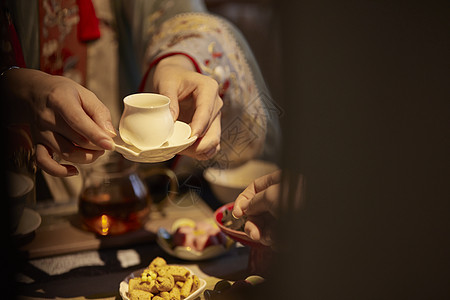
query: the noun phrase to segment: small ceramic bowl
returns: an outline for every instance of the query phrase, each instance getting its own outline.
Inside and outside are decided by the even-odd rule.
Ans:
[[[239,194],[256,179],[264,175],[268,174],[277,170],[278,166],[270,162],[259,160],[251,160],[246,163],[238,167],[229,169],[208,168],[204,171],[203,175],[217,199],[223,203],[227,203],[234,202]]]
[[[225,210],[232,211],[234,206],[234,201],[233,203],[229,203],[221,207],[215,211],[214,215],[214,219],[221,230],[226,234],[236,241],[242,243],[240,244],[246,245],[252,247],[257,247],[262,246],[262,244],[253,240],[249,237],[248,237],[246,233],[242,231],[236,230],[231,229],[223,225],[222,220],[224,213]]]
[[[28,194],[33,191],[34,184],[33,180],[28,176],[21,174],[13,172],[7,172],[7,191],[9,200],[11,228],[13,233],[17,229],[23,214],[26,205]]]

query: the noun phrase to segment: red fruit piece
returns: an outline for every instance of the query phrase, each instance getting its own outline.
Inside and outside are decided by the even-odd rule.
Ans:
[[[195,248],[194,242],[195,238],[194,232],[194,228],[193,228],[189,226],[180,226],[173,235],[173,242],[175,246],[181,246]]]
[[[207,234],[196,235],[194,245],[195,243],[195,249],[199,251],[203,251],[206,247],[213,245],[217,245],[220,243],[219,242],[216,236],[211,236]]]

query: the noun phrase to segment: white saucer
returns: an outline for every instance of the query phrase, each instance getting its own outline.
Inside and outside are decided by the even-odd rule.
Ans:
[[[119,134],[113,138],[115,145],[115,150],[124,156],[126,159],[137,162],[150,163],[166,161],[174,157],[178,153],[184,150],[190,146],[196,141],[197,137],[190,137],[191,133],[191,129],[189,125],[180,121],[176,121],[174,125],[174,130],[172,136],[161,146],[146,150],[141,150],[131,145],[127,144],[121,139]]]
[[[41,221],[41,216],[37,212],[33,210],[28,208],[24,208],[22,216],[20,219],[19,224],[17,228],[13,234],[13,236],[21,236],[26,235],[33,232],[34,231],[40,226],[42,219]]]

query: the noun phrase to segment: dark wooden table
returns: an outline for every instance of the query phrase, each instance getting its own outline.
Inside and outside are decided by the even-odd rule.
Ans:
[[[156,232],[160,226],[170,228],[173,221],[181,217],[187,217],[197,220],[201,220],[212,217],[213,211],[199,197],[191,207],[180,207],[168,202],[151,211],[149,220],[141,230],[119,236],[109,237],[101,237],[80,228],[77,213],[69,210],[64,213],[54,214],[42,214],[42,225],[37,230],[32,238],[19,248],[23,257],[17,269],[18,275],[20,299],[29,300],[54,299],[121,299],[119,293],[119,285],[122,280],[133,271],[146,267],[154,257],[160,256],[166,259],[168,263],[185,265],[207,281],[207,288],[212,289],[217,281],[224,279],[232,281],[244,279],[249,275],[247,269],[248,263],[249,249],[245,247],[237,247],[217,258],[199,262],[185,261],[171,256],[163,251],[155,242]]]

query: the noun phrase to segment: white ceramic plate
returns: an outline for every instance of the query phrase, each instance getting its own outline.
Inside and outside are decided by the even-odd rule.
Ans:
[[[256,179],[262,176],[273,172],[279,169],[277,165],[268,161],[258,160],[250,160],[245,163],[235,168],[223,169],[211,167],[204,170],[203,175],[205,179],[208,183],[217,199],[224,203],[234,202],[239,194]]]
[[[132,273],[120,282],[119,291],[120,294],[123,300],[130,300],[128,296],[128,281],[132,278],[139,277],[143,271],[145,269],[141,269]],[[191,274],[195,274],[199,277],[200,285],[198,289],[193,293],[186,298],[183,299],[185,300],[192,300],[198,297],[205,288],[206,286],[206,281],[193,272],[188,268],[184,266],[181,267],[183,267],[190,271]]]
[[[146,150],[141,150],[131,145],[126,144],[121,138],[119,134],[113,139],[115,144],[115,150],[121,154],[127,159],[132,161],[139,162],[149,163],[166,161],[174,157],[178,153],[189,147],[196,141],[196,137],[191,137],[191,129],[189,125],[180,121],[176,121],[174,125],[174,131],[171,137],[162,146]]]
[[[21,236],[26,235],[33,232],[34,231],[40,226],[41,222],[41,216],[35,211],[28,208],[24,208],[22,216],[20,219],[19,223],[17,228],[13,234],[13,236]]]
[[[172,247],[167,240],[167,234],[169,234],[164,228],[160,228],[157,233],[157,238],[156,240],[158,244],[164,251],[173,256],[184,260],[195,261],[199,261],[217,257],[229,251],[235,244],[231,240],[227,247],[223,245],[212,245],[207,247],[202,251],[198,251],[189,247],[181,247],[183,246]]]

